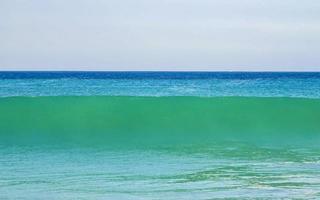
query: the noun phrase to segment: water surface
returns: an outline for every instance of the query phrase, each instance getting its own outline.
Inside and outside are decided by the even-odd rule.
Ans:
[[[109,73],[93,72],[0,72],[0,199],[220,199],[320,199],[320,73],[220,73],[118,72]]]

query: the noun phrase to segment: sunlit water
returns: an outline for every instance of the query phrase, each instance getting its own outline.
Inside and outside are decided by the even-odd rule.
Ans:
[[[174,149],[122,150],[92,149],[66,149],[60,148],[56,149],[30,148],[6,148],[1,150],[0,193],[0,198],[23,199],[154,199],[202,199],[225,198],[292,198],[315,199],[320,198],[320,175],[319,168],[320,162],[319,149],[302,149],[288,148],[282,149],[264,148],[239,144],[229,144],[230,147],[214,144],[207,147],[197,147],[187,146]]]

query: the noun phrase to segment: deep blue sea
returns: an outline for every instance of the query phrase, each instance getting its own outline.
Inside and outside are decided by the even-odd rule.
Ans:
[[[0,96],[73,96],[91,96],[96,95],[119,96],[201,96],[205,97],[222,96],[243,96],[266,97],[293,97],[320,98],[320,73],[312,72],[301,73],[287,72],[182,72],[0,72]]]

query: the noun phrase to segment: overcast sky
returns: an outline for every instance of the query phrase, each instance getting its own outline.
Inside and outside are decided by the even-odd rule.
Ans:
[[[0,0],[0,70],[208,70],[285,71],[289,70],[294,71],[301,70],[320,71],[320,0],[161,0]]]

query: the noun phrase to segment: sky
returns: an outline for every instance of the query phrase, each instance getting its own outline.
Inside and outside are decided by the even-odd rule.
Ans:
[[[153,71],[157,70],[174,71],[205,71],[320,71],[320,0],[160,0],[0,0],[0,70],[111,70],[115,71],[134,70]]]

